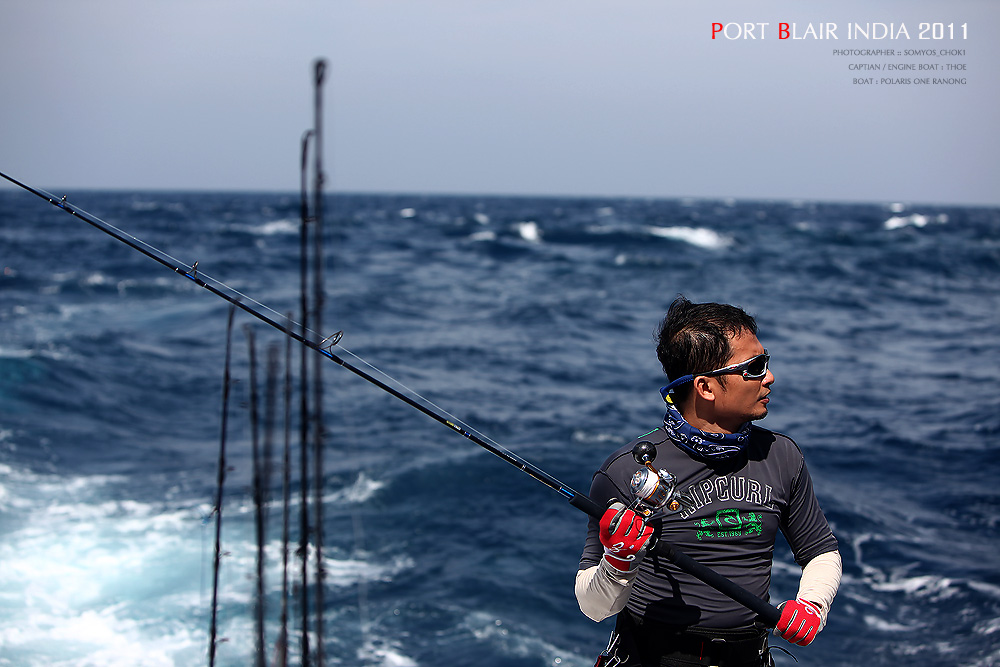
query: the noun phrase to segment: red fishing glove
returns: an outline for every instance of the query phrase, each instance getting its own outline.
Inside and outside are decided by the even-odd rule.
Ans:
[[[600,539],[605,548],[604,558],[611,567],[621,572],[627,572],[643,558],[645,546],[653,532],[652,528],[645,526],[642,519],[620,502],[614,502],[604,514],[600,522]]]
[[[801,599],[797,599],[781,603],[778,607],[781,611],[781,616],[775,630],[775,634],[796,645],[805,646],[811,643],[823,626],[821,610],[818,604]]]

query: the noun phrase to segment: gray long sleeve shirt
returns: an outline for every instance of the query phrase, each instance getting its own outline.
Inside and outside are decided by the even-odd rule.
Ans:
[[[727,461],[710,463],[695,459],[674,445],[659,428],[613,453],[595,474],[589,497],[604,505],[613,497],[629,505],[632,499],[629,482],[638,465],[630,454],[635,443],[644,440],[656,445],[655,468],[664,468],[676,476],[682,511],[651,522],[660,538],[767,601],[775,537],[781,529],[797,562],[803,566],[817,555],[837,550],[837,542],[815,497],[803,456],[797,445],[786,436],[754,426],[745,453]],[[743,628],[753,625],[754,613],[663,559],[648,554],[641,564],[626,605],[631,612],[652,621],[678,627]],[[584,551],[579,565],[582,570],[599,564],[603,554],[597,519],[591,519]]]

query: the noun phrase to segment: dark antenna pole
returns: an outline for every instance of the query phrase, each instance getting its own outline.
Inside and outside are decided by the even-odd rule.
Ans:
[[[277,399],[277,387],[279,368],[279,347],[275,344],[271,344],[267,351],[263,429],[261,479],[262,527],[266,525],[268,518],[268,509],[271,502],[270,492],[273,469],[273,459],[276,403]],[[263,560],[259,564],[260,572],[259,582],[261,598],[261,610],[263,614],[265,597]],[[266,544],[265,534],[262,529],[261,536],[261,558],[263,559]],[[261,656],[262,664],[266,664],[266,647],[261,636],[262,648]]]
[[[217,642],[217,617],[219,576],[221,553],[222,505],[224,483],[226,475],[226,442],[228,419],[228,408],[231,382],[230,375],[230,368],[232,333],[232,328],[236,306],[231,305],[229,309],[227,331],[226,351],[224,369],[220,443],[217,479],[217,489],[214,510],[216,517],[216,522],[211,613],[209,653],[209,666],[214,667]]]
[[[313,372],[312,377],[313,403],[314,491],[314,523],[316,558],[316,631],[317,635],[316,664],[321,667],[325,664],[324,651],[324,600],[325,568],[323,562],[323,506],[324,466],[323,452],[324,440],[322,361],[318,355],[313,357]],[[314,231],[313,246],[313,301],[315,330],[322,335],[322,315],[324,304],[323,268],[324,262],[323,217],[323,196],[324,176],[322,166],[322,89],[326,65],[325,61],[321,59],[315,62],[314,133],[314,177],[313,200]]]
[[[245,328],[249,352],[251,441],[252,453],[252,492],[255,510],[255,523],[257,543],[255,607],[255,666],[265,667],[264,618],[264,568],[265,552],[264,482],[259,441],[259,429],[256,345],[253,330],[248,324]]]
[[[291,487],[290,472],[291,410],[292,385],[291,366],[291,338],[286,336],[284,371],[284,383],[283,402],[284,414],[283,425],[284,433],[282,470],[283,474],[282,529],[282,578],[280,628],[276,651],[275,667],[286,667],[288,648],[288,601],[289,579],[288,575],[290,524],[290,499]]]
[[[300,537],[298,553],[301,560],[301,583],[300,594],[302,661],[302,667],[309,667],[310,663],[308,611],[308,556],[309,534],[308,495],[309,390],[307,353],[303,347],[300,356],[300,426]],[[309,144],[313,134],[311,130],[305,133],[302,140],[301,157],[301,217],[300,240],[300,281],[301,339],[309,340],[308,265],[308,225],[310,221],[307,179],[307,161]]]

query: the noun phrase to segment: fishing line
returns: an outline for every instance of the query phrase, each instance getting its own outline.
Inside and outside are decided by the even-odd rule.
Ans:
[[[573,506],[599,520],[605,509],[583,494],[579,493],[467,425],[405,385],[339,345],[339,331],[334,341],[326,344],[324,339],[303,327],[303,334],[298,334],[260,311],[277,312],[272,309],[247,298],[256,308],[225,292],[239,293],[219,281],[211,280],[220,287],[207,284],[203,278],[192,273],[192,267],[185,268],[162,252],[121,232],[86,212],[52,195],[28,186],[0,171],[0,176],[134,248],[301,343],[321,354],[368,382],[466,438],[564,496]],[[773,606],[679,551],[667,542],[659,540],[652,550],[685,571],[755,612],[771,627],[776,626],[781,612]],[[334,345],[374,372],[370,373],[351,363],[332,351]],[[309,338],[306,334],[312,334],[322,345]]]

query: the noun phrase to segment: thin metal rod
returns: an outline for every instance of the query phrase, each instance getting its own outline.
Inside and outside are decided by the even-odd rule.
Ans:
[[[323,500],[325,431],[324,426],[322,360],[315,356],[311,381],[313,414],[312,425],[314,487],[314,541],[316,553],[315,621],[316,633],[316,666],[321,667],[325,665],[324,645],[325,567],[323,558],[324,524]],[[324,177],[322,165],[322,89],[326,64],[322,59],[315,62],[314,100],[314,163],[312,263],[312,287],[313,315],[316,331],[323,332],[324,286],[323,193]]]
[[[308,491],[309,478],[308,461],[309,423],[309,369],[306,346],[300,352],[299,395],[299,440],[300,508],[299,517],[300,529],[298,555],[300,559],[301,584],[300,588],[301,640],[302,666],[309,667],[311,656],[309,637],[308,549],[310,533]],[[302,137],[300,175],[301,180],[300,203],[301,218],[300,225],[300,313],[302,340],[308,338],[310,316],[308,295],[309,237],[308,225],[311,220],[308,196],[308,153],[313,134],[310,129]]]
[[[235,307],[231,305],[229,309],[227,329],[226,348],[224,369],[221,426],[219,455],[217,477],[217,488],[215,502],[213,510],[216,516],[213,574],[213,586],[211,610],[209,653],[209,666],[214,667],[217,641],[217,617],[219,578],[221,555],[221,541],[223,489],[226,476],[226,442],[228,419],[228,409],[231,383],[230,370],[232,331]]]
[[[252,493],[255,511],[255,529],[257,544],[255,601],[255,667],[264,667],[265,662],[264,624],[265,614],[264,578],[265,550],[264,484],[259,439],[260,430],[258,405],[259,401],[257,374],[256,344],[253,328],[246,324],[245,329],[249,354],[251,443],[252,475]]]
[[[282,577],[280,627],[275,663],[276,667],[283,667],[287,664],[288,642],[289,552],[290,528],[291,463],[290,456],[291,428],[292,379],[291,369],[292,338],[286,337],[284,369],[285,368],[283,400],[284,414],[283,425],[284,435],[282,472],[283,470],[282,531]]]

